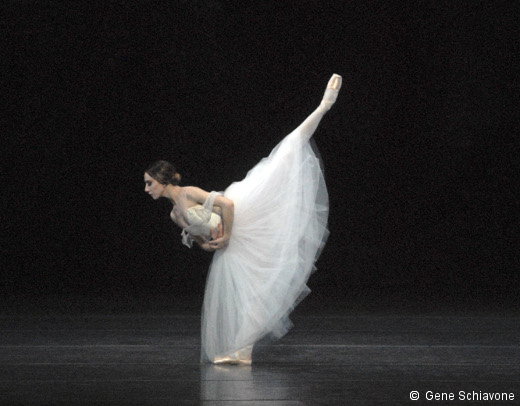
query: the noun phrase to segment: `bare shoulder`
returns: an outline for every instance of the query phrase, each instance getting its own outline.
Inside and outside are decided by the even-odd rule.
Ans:
[[[183,188],[184,190],[185,195],[188,200],[201,204],[204,203],[207,198],[209,194],[210,193],[198,187],[192,186],[187,186]]]

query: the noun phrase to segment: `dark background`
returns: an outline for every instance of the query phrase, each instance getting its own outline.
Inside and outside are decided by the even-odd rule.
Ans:
[[[180,231],[169,220],[169,202],[154,202],[144,193],[143,172],[149,163],[162,158],[175,162],[185,184],[217,191],[244,177],[247,171],[318,106],[331,73],[341,73],[345,83],[336,104],[324,119],[315,135],[324,163],[330,198],[330,238],[309,283],[315,298],[332,298],[339,301],[366,295],[412,304],[456,300],[486,305],[518,305],[519,278],[518,107],[519,5],[511,1],[442,1],[378,2],[169,0],[152,2],[110,1],[101,2],[13,1],[4,3],[2,79],[3,116],[2,249],[1,294],[8,300],[31,300],[36,297],[78,295],[92,299],[105,298],[201,297],[211,254],[181,246]]]

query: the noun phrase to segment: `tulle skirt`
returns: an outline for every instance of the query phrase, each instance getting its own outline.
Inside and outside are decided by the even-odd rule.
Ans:
[[[206,362],[229,354],[254,343],[268,334],[278,338],[284,335],[292,325],[288,316],[300,300],[304,298],[310,291],[306,284],[327,237],[328,196],[319,160],[310,144],[296,129],[279,143],[267,158],[262,159],[246,176],[242,181],[234,183],[225,190],[224,195],[234,201],[235,208],[232,234],[228,248],[215,252],[207,279],[202,316],[202,344],[201,361]]]

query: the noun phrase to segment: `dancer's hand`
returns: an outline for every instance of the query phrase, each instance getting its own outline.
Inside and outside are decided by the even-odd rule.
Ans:
[[[215,250],[211,247],[210,246],[208,242],[204,242],[206,243],[199,243],[199,246],[205,251],[212,252]]]
[[[222,249],[228,246],[229,237],[225,238],[224,239],[223,232],[223,226],[222,222],[220,222],[217,227],[211,230],[210,231],[212,239],[208,242],[208,245],[211,251],[212,250]]]
[[[230,236],[223,236],[221,237],[216,239],[208,242],[210,248],[214,250],[216,250],[223,249],[227,247],[229,243]]]
[[[210,230],[212,240],[214,240],[222,237],[223,235],[223,226],[221,221],[216,228]]]
[[[216,248],[210,245],[210,241],[213,241],[223,237],[223,229],[222,222],[215,228],[210,230],[211,236],[211,240],[209,240],[205,237],[201,236],[195,236],[193,237],[195,241],[196,241],[203,250],[210,252],[215,252]]]

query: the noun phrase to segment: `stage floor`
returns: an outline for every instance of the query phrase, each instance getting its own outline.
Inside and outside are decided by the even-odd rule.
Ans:
[[[26,300],[26,304],[4,308],[0,316],[0,404],[62,405],[196,405],[221,406],[372,405],[435,404],[497,404],[486,399],[497,394],[510,399],[499,404],[520,404],[520,314],[509,310],[439,308],[435,311],[391,308],[368,309],[302,305],[293,313],[294,328],[282,339],[273,343],[262,342],[255,347],[252,366],[216,366],[199,364],[200,321],[198,300],[146,308],[118,306],[114,303],[107,307],[90,298],[95,305],[81,306],[70,297],[51,300]],[[417,391],[420,402],[410,401],[411,391]],[[454,400],[434,401],[435,394],[441,398]]]

